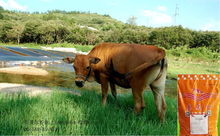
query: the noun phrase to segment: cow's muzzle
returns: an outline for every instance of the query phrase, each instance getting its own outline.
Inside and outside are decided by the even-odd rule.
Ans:
[[[91,71],[91,66],[88,73],[86,76],[82,75],[76,75],[76,79],[78,80],[75,80],[75,84],[79,87],[83,87],[84,86],[84,82],[87,81],[90,75]],[[80,79],[80,80],[79,81],[79,79]],[[82,79],[83,79],[83,80],[82,81]]]
[[[84,85],[84,81],[80,80],[81,81],[75,81],[75,84],[79,87],[83,87]]]

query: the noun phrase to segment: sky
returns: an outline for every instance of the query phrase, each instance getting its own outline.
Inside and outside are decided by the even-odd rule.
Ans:
[[[45,12],[49,10],[56,10],[54,9],[69,11],[81,11],[93,13],[104,14],[110,15],[111,17],[123,22],[126,23],[128,19],[133,16],[137,18],[136,21],[137,25],[143,25],[149,27],[160,27],[177,25],[181,25],[186,28],[189,28],[195,30],[201,30],[220,31],[220,0],[0,0],[0,4],[4,9],[21,11],[32,12],[38,11],[39,12]]]

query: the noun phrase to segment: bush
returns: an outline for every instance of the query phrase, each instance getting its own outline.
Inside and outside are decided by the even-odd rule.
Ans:
[[[170,49],[187,45],[191,48],[202,47],[206,47],[211,50],[215,52],[220,52],[219,45],[219,32],[201,31],[196,31],[190,30],[181,26],[176,26],[157,28],[150,28],[148,27],[125,24],[114,19],[109,16],[75,11],[69,12],[57,10],[51,11],[46,12],[48,13],[29,13],[10,11],[5,10],[0,7],[0,19],[3,15],[3,17],[0,23],[0,42],[29,43],[38,43],[43,44],[62,43],[67,42],[77,44],[88,45],[86,44],[93,45],[105,41],[105,42],[124,43],[151,44],[160,46],[165,48]],[[93,27],[98,30],[92,30],[87,27]],[[177,51],[176,55],[179,53]]]
[[[220,57],[218,52],[215,52],[206,47],[190,48],[187,46],[181,46],[179,47],[172,48],[168,50],[167,49],[167,54],[170,55],[180,57],[184,57],[182,58],[189,57],[196,58],[211,59],[218,60]]]
[[[181,26],[176,26],[178,27],[168,27],[156,29],[150,33],[149,38],[149,42],[152,44],[156,44],[158,45],[166,48],[169,49],[173,47],[183,46],[185,45],[189,45],[190,41],[193,39],[190,32],[192,31],[185,29]]]

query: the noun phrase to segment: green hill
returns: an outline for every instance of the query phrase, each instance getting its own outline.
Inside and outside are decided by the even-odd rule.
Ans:
[[[110,24],[115,25],[113,24],[119,25],[123,25],[123,23],[117,20],[112,18],[108,15],[100,15],[95,13],[81,12],[74,11],[70,12],[61,11],[59,10],[49,11],[46,13],[41,13],[37,12],[31,13],[23,12],[19,12],[4,10],[2,8],[1,13],[2,16],[1,19],[7,21],[11,20],[16,21],[26,22],[32,20],[38,21],[42,21],[43,24],[45,20],[46,21],[51,21],[49,20],[58,21],[62,21],[60,22],[65,23],[68,25],[76,25],[76,24],[80,25],[84,25],[97,28],[103,27],[106,25]]]
[[[57,10],[51,11],[44,13],[37,13],[39,12],[32,13],[20,12],[4,10],[3,8],[0,8],[0,42],[7,43],[33,43],[42,44],[65,43],[63,42],[70,43],[88,45],[93,45],[102,42],[132,43],[145,44],[155,44],[163,47],[168,49],[170,48],[182,46],[195,47],[201,47],[205,46],[215,51],[219,51],[219,32],[201,31],[196,31],[185,28],[181,26],[174,26],[168,27],[154,28],[142,26],[138,26],[124,23],[113,18],[108,15],[101,15],[94,13],[83,12],[73,11],[69,12]]]

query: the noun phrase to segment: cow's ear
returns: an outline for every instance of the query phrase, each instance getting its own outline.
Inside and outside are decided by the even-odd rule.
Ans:
[[[100,59],[96,57],[91,57],[89,58],[90,64],[96,64],[102,59]]]
[[[65,58],[61,59],[65,62],[70,64],[74,62],[74,58],[67,57]]]

